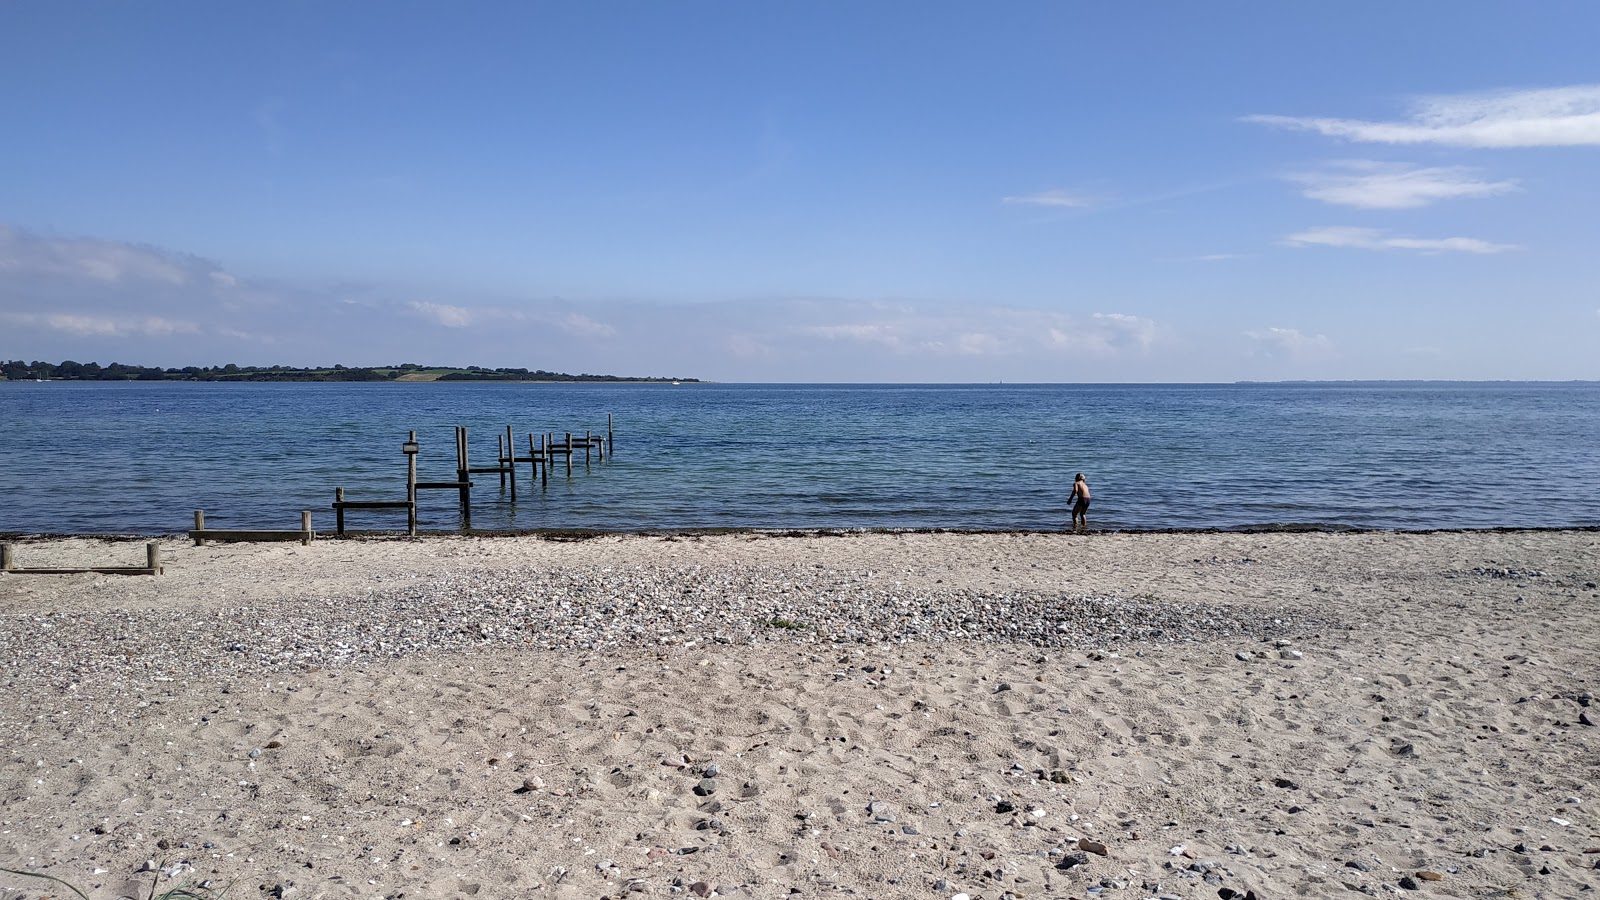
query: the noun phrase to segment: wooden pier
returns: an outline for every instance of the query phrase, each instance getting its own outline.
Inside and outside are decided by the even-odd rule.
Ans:
[[[502,490],[506,490],[512,503],[516,503],[518,494],[516,471],[519,463],[529,463],[531,477],[542,488],[548,487],[551,468],[557,457],[562,459],[567,477],[572,477],[575,454],[581,450],[586,469],[595,461],[604,462],[614,451],[614,418],[608,413],[606,433],[602,436],[589,431],[578,437],[567,431],[559,441],[553,431],[540,435],[527,433],[527,455],[516,455],[514,428],[508,425],[497,437],[496,463],[491,466],[471,466],[468,428],[455,425],[456,458],[455,465],[456,479],[449,481],[419,481],[417,472],[420,447],[413,429],[401,449],[407,458],[406,498],[402,500],[352,500],[346,498],[344,488],[336,486],[333,507],[336,515],[335,532],[340,535],[346,534],[346,511],[354,510],[405,509],[407,513],[407,533],[415,537],[417,531],[418,490],[454,490],[458,492],[463,528],[471,529],[472,475],[498,475]],[[202,527],[197,518],[197,532]]]

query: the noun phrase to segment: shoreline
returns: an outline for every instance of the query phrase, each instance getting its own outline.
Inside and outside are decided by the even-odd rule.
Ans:
[[[1269,897],[1420,890],[1419,896],[1571,897],[1600,886],[1600,816],[1593,775],[1600,762],[1600,534],[1570,529],[1404,533],[848,533],[602,534],[584,540],[460,535],[194,547],[183,537],[164,539],[165,576],[0,576],[0,836],[0,866],[56,875],[101,897],[197,883],[261,885],[286,897],[750,897],[861,895],[889,898],[1215,898],[1222,887]],[[29,545],[47,563],[106,558],[105,540],[95,535]],[[0,874],[0,883],[33,900],[47,885]]]
[[[1007,529],[920,527],[800,528],[713,527],[652,529],[595,529],[573,528],[422,530],[414,537],[400,531],[348,529],[344,535],[315,531],[316,540],[349,541],[405,541],[459,538],[505,539],[528,538],[558,541],[576,541],[610,537],[641,537],[740,535],[795,538],[909,534],[1071,536],[1148,535],[1388,534],[1392,535],[1558,533],[1569,532],[1600,533],[1600,525],[1507,526],[1484,527],[1386,528],[1316,524],[1284,524],[1192,528],[1172,527],[1092,529],[1076,533],[1069,528]],[[186,531],[138,533],[52,532],[0,531],[0,540],[29,542],[69,539],[94,539],[112,542],[188,539]]]

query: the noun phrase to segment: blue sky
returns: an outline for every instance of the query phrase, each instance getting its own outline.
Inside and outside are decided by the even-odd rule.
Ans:
[[[0,3],[0,319],[0,357],[145,364],[472,364],[739,381],[1066,382],[1364,378],[1600,379],[1600,67],[1594,52],[1600,3],[1135,4],[883,2],[539,4],[535,3]]]

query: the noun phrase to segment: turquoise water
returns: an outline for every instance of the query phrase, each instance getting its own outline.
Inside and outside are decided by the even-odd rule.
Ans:
[[[0,382],[0,532],[171,533],[188,529],[194,508],[204,508],[212,528],[290,528],[311,508],[318,530],[331,530],[334,487],[345,486],[350,499],[403,499],[406,465],[399,447],[409,429],[418,431],[423,480],[454,479],[454,425],[469,426],[474,466],[494,463],[497,433],[512,425],[522,453],[527,433],[604,431],[608,412],[616,418],[616,456],[537,487],[523,465],[515,504],[494,475],[476,475],[471,522],[478,529],[883,528],[1055,529],[1067,522],[1065,503],[1074,472],[1086,472],[1095,497],[1089,520],[1095,528],[1137,529],[1302,526],[1406,529],[1600,525],[1600,384],[1420,383],[1182,385],[819,385],[295,384]],[[462,524],[455,493],[435,490],[422,495],[421,527],[452,530]],[[402,529],[404,511],[351,512],[353,529]]]

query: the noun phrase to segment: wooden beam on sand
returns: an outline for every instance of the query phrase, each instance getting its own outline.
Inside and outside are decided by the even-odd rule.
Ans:
[[[301,514],[301,528],[297,530],[279,530],[209,529],[205,527],[203,510],[195,510],[195,528],[188,533],[193,540],[196,546],[203,546],[206,541],[231,542],[281,542],[296,541],[304,545],[309,545],[316,535],[311,526],[311,512],[305,509]]]
[[[12,544],[0,544],[0,570],[6,574],[29,575],[54,575],[77,574],[160,575],[163,571],[159,543],[149,542],[146,546],[146,565],[141,567],[103,567],[57,568],[21,567],[15,566],[15,550]]]

